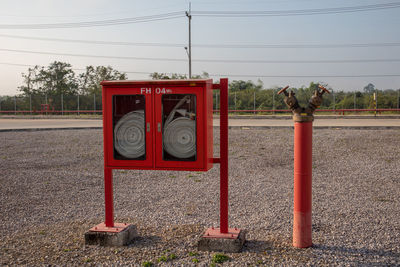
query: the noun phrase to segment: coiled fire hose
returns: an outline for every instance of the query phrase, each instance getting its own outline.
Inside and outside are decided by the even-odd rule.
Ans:
[[[114,129],[114,145],[119,154],[127,158],[139,158],[145,154],[145,129],[144,110],[137,110],[126,114],[118,121]]]
[[[196,152],[196,127],[195,114],[189,112],[185,109],[179,109],[191,96],[186,96],[181,99],[170,113],[164,124],[163,137],[163,146],[164,150],[174,157],[183,159],[195,156]],[[114,130],[114,140],[115,148],[119,154],[127,158],[139,158],[145,154],[145,127],[144,110],[138,110],[125,114],[117,123]],[[178,117],[174,116],[178,113]]]
[[[195,114],[187,112],[187,110],[183,109],[179,109],[186,101],[190,99],[190,96],[186,96],[181,99],[170,113],[164,124],[163,139],[163,146],[166,152],[175,157],[184,159],[189,158],[195,156],[196,152],[196,122],[194,118]],[[174,119],[176,113],[178,113],[180,116]]]

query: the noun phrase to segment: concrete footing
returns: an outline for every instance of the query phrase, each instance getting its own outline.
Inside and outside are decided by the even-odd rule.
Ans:
[[[111,246],[125,246],[131,243],[133,239],[137,236],[136,226],[131,224],[127,225],[123,224],[120,225],[116,224],[116,226],[111,228],[104,229],[102,223],[86,232],[84,236],[85,238],[85,245]]]
[[[245,231],[241,230],[237,230],[237,233],[219,234],[213,236],[208,234],[209,230],[207,230],[205,234],[199,239],[198,244],[198,250],[203,251],[213,251],[231,253],[235,253],[240,252],[245,242]]]

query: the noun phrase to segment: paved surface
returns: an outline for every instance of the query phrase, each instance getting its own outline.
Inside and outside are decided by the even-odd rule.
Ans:
[[[0,130],[7,130],[14,129],[18,130],[25,129],[46,129],[51,128],[49,129],[64,128],[97,128],[102,127],[102,120],[89,120],[71,119],[67,120],[59,119],[0,119]]]
[[[400,119],[315,119],[314,124],[315,127],[400,127]],[[291,120],[273,119],[232,119],[228,121],[230,126],[253,127],[288,127],[293,126],[294,122],[290,119]],[[219,121],[215,120],[214,123],[215,127],[219,125]]]
[[[60,119],[0,119],[0,131],[19,130],[49,129],[78,128],[102,128],[102,120],[78,119],[66,119],[68,120]],[[328,127],[363,128],[367,127],[376,128],[400,128],[400,119],[317,119],[313,122],[315,127]],[[293,121],[289,119],[229,119],[229,125],[233,127],[289,127],[293,126]],[[214,120],[214,126],[219,126],[219,120]]]

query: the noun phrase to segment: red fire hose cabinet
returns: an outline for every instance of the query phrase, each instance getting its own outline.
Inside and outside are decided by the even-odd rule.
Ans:
[[[116,169],[142,169],[165,170],[206,171],[212,168],[213,162],[213,138],[212,111],[213,107],[212,100],[213,85],[211,79],[205,80],[117,81],[105,81],[101,83],[103,87],[103,120],[104,142],[104,154],[105,168]]]
[[[187,80],[115,81],[105,81],[101,83],[103,87],[103,125],[104,147],[104,180],[105,202],[105,221],[89,230],[85,235],[86,244],[103,244],[107,243],[124,245],[126,241],[133,237],[134,225],[114,222],[113,193],[113,184],[112,169],[178,170],[191,171],[207,171],[213,167],[213,163],[220,164],[220,228],[208,228],[198,243],[199,250],[221,250],[221,244],[219,240],[223,239],[230,244],[228,252],[238,252],[244,243],[245,233],[237,228],[228,228],[228,78],[220,79],[220,84],[213,84],[211,79]],[[213,158],[213,90],[220,90],[220,158]],[[119,239],[118,232],[126,236]],[[111,236],[101,234],[104,232],[111,233]]]

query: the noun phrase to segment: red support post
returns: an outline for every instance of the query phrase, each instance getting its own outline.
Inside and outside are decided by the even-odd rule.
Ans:
[[[293,247],[304,248],[312,246],[312,121],[307,122],[295,122],[294,133],[294,210],[293,233]]]
[[[228,79],[220,79],[220,233],[228,233]]]
[[[114,222],[113,201],[113,184],[112,169],[110,168],[104,168],[104,180],[105,200],[105,226],[108,227],[114,227]]]

